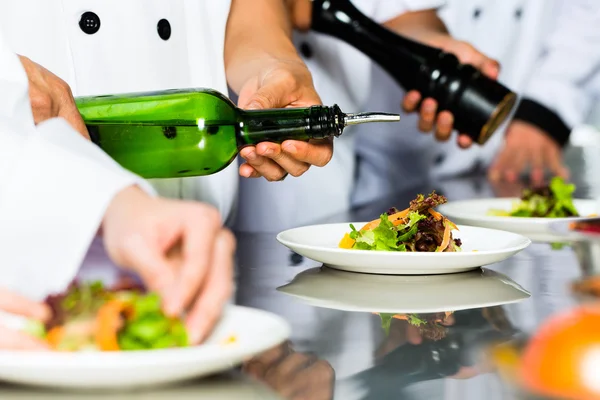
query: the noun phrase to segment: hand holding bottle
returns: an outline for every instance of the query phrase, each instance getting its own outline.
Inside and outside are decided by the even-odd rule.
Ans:
[[[23,56],[19,56],[21,62],[27,74],[29,86],[29,95],[35,123],[38,124],[46,120],[57,117],[63,117],[77,131],[83,136],[88,139],[90,138],[86,127],[78,111],[70,88],[67,83],[43,67]]]
[[[428,45],[439,48],[444,51],[453,54],[459,59],[461,63],[474,65],[477,68],[485,75],[493,79],[497,79],[500,71],[500,66],[498,62],[488,57],[479,51],[469,43],[452,38],[449,34],[437,32],[427,32],[425,31],[418,34],[414,39]],[[419,128],[422,132],[429,132],[435,129],[435,136],[437,140],[446,141],[450,138],[453,129],[454,119],[453,114],[448,111],[442,111],[438,113],[438,104],[434,99],[430,98],[422,99],[420,93],[416,91],[411,91],[406,94],[402,105],[405,111],[410,112],[415,112],[421,102],[419,113],[420,113]],[[458,140],[458,144],[463,148],[467,148],[471,146],[473,142],[469,136],[465,135],[459,135]]]
[[[212,330],[233,290],[233,267],[235,240],[232,234],[223,227],[218,212],[213,208],[204,204],[152,198],[136,187],[130,187],[117,195],[106,211],[102,226],[105,246],[108,254],[116,264],[139,274],[148,288],[161,294],[166,312],[171,315],[177,315],[184,311],[188,311],[186,324],[190,334],[190,341],[195,344],[200,343]]]
[[[265,64],[261,69],[260,74],[249,80],[241,88],[238,105],[242,109],[261,109],[295,107],[304,107],[321,104],[320,99],[314,88],[311,75],[305,64],[298,60],[276,60]],[[302,175],[313,165],[321,167],[326,165],[331,159],[333,152],[333,144],[331,139],[304,141],[286,141],[281,144],[267,142],[243,149],[239,154],[248,162],[240,167],[240,174],[245,177],[252,178],[263,176],[270,181],[282,180],[288,173],[296,177]]]
[[[43,304],[36,302],[12,292],[0,288],[0,311],[33,320],[45,322],[50,316],[50,310]],[[43,351],[48,349],[44,343],[25,333],[13,330],[0,324],[0,349],[5,350],[28,350]]]
[[[545,132],[532,124],[517,120],[510,123],[507,131],[504,146],[489,169],[488,176],[492,182],[505,181],[511,183],[517,182],[524,171],[528,169],[531,181],[535,185],[540,185],[544,183],[545,172],[549,171],[554,175],[567,179],[570,173],[563,163],[562,150],[558,143]]]

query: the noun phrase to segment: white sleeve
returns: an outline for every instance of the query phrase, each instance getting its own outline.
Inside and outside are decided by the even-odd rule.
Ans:
[[[572,127],[581,123],[590,112],[594,99],[593,86],[589,84],[600,67],[600,1],[596,0],[563,0],[558,2],[554,26],[544,43],[542,51],[531,77],[523,92],[523,97],[538,102],[559,115],[567,126]]]
[[[107,206],[115,194],[126,187],[137,184],[149,190],[143,180],[124,170],[92,143],[82,138],[63,119],[53,119],[37,126],[34,125],[28,98],[27,78],[19,60],[7,47],[0,36],[0,131],[0,281],[0,287],[11,289],[35,299],[40,299],[53,292],[60,290],[74,278],[93,238],[96,234]]]
[[[436,9],[441,7],[445,4],[447,0],[376,0],[377,8],[375,12],[374,19],[380,23],[385,22],[402,14],[411,11],[417,11],[429,9]]]

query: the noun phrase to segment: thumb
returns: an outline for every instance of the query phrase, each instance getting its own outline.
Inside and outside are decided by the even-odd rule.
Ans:
[[[249,97],[244,108],[251,110],[278,108],[282,108],[288,105],[290,102],[286,100],[286,94],[288,93],[284,85],[279,85],[275,83],[269,83],[263,86],[262,86],[253,94]]]
[[[122,259],[125,260],[124,267],[137,273],[149,290],[157,292],[166,301],[165,297],[168,295],[168,289],[174,282],[175,277],[167,256],[163,250],[156,243],[148,243],[141,235],[136,235],[129,238],[122,248]]]

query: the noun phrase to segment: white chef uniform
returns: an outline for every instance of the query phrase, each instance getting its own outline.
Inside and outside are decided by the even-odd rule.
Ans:
[[[241,180],[240,185],[240,198],[235,228],[240,231],[251,232],[256,231],[271,232],[309,223],[349,208],[355,173],[353,128],[348,128],[343,135],[334,141],[334,156],[330,163],[323,168],[312,168],[300,178],[289,177],[284,182],[271,183],[261,180]],[[371,80],[371,60],[349,45],[337,39],[312,32],[302,34],[296,34],[294,40],[313,76],[316,89],[325,105],[338,104],[344,112],[381,111],[367,101]],[[439,6],[444,0],[354,0],[353,4],[365,14],[379,22],[384,22],[409,10],[433,8]],[[378,136],[378,132],[385,124],[366,124],[363,128]]]
[[[53,119],[35,126],[29,101],[27,76],[16,54],[12,52],[0,33],[0,144],[0,244],[2,261],[0,265],[0,287],[13,290],[35,299],[42,299],[48,294],[64,288],[74,277],[99,227],[106,208],[116,193],[129,186],[136,184],[148,188],[143,180],[124,170],[98,148],[81,137],[63,119]]]
[[[225,30],[231,0],[183,0],[179,1],[157,0],[20,0],[0,3],[0,28],[15,51],[28,57],[50,70],[68,83],[76,96],[194,87],[208,87],[227,93],[223,54]],[[205,201],[218,207],[224,219],[228,217],[234,204],[237,187],[237,167],[235,163],[223,171],[208,177],[152,181],[159,193],[164,196]]]

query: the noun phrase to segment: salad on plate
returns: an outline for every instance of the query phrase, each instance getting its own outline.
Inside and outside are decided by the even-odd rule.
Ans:
[[[51,349],[58,351],[120,351],[162,349],[188,346],[188,339],[186,329],[181,318],[168,317],[162,311],[160,297],[154,293],[145,293],[136,287],[120,288],[105,288],[102,283],[88,283],[84,284],[74,283],[64,293],[47,297],[46,302],[52,310],[52,316],[46,323],[32,322],[27,331],[45,341]]]
[[[358,230],[350,223],[351,232],[345,234],[339,244],[339,248],[357,250],[391,251],[400,252],[461,252],[461,239],[453,238],[452,231],[458,230],[457,226],[447,218],[435,210],[436,207],[447,202],[445,197],[433,192],[428,197],[419,194],[416,199],[411,201],[409,207],[401,211],[394,208],[381,215],[379,219],[371,221]]]
[[[566,183],[561,177],[554,177],[548,186],[536,188],[529,188],[524,190],[519,201],[515,202],[511,210],[489,210],[488,215],[493,216],[527,217],[530,218],[555,218],[578,217],[579,213],[573,202],[573,194],[576,188],[574,184]]]

